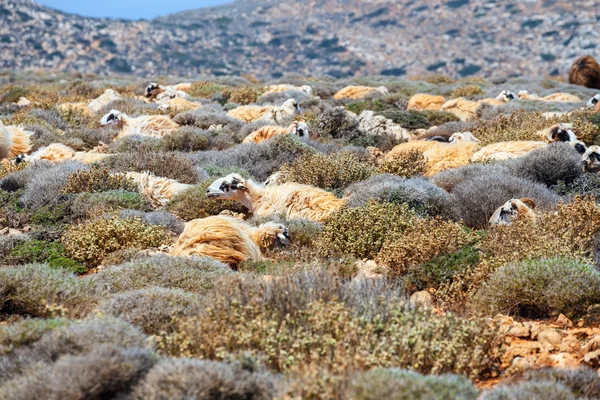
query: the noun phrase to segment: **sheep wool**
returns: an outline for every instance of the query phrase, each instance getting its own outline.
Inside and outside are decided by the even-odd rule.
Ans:
[[[382,86],[378,87],[358,86],[348,86],[338,91],[333,98],[337,100],[346,98],[349,99],[360,99],[365,97],[368,95],[378,92],[382,94],[388,94],[388,89]]]
[[[456,99],[452,99],[448,101],[442,106],[441,110],[449,112],[455,115],[463,121],[467,121],[476,117],[476,111],[479,106],[478,102],[471,101],[464,98],[458,98]]]
[[[104,93],[97,98],[91,101],[87,106],[95,113],[99,112],[102,108],[111,103],[115,101],[122,100],[121,95],[115,91],[111,89],[107,89]]]
[[[162,177],[158,177],[148,172],[139,173],[137,172],[128,172],[124,175],[133,181],[138,186],[138,190],[148,198],[154,208],[161,207],[166,205],[166,203],[178,194],[193,187],[193,185],[185,184],[180,183],[172,179]]]
[[[409,100],[407,108],[409,110],[440,110],[446,101],[443,96],[439,96],[424,94],[414,94]]]
[[[571,67],[569,75],[569,83],[590,88],[600,89],[600,64],[591,56],[585,56],[576,60]]]
[[[13,125],[5,126],[5,129],[9,132],[11,145],[8,157],[11,158],[15,158],[21,154],[26,154],[30,152],[32,147],[31,140],[32,132],[26,131],[21,127]]]
[[[227,114],[232,117],[241,120],[245,122],[252,122],[257,120],[262,117],[266,113],[270,112],[275,108],[271,106],[265,106],[249,105],[247,106],[241,106],[229,111]]]
[[[482,148],[471,157],[471,162],[477,162],[489,160],[502,160],[520,157],[536,149],[547,147],[548,143],[540,141],[510,141],[506,142],[500,142],[491,144]]]

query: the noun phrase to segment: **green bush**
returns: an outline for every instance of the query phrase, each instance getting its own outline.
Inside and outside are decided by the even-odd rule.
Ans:
[[[95,215],[99,215],[113,212],[125,209],[144,211],[150,211],[151,207],[146,198],[136,192],[120,191],[108,191],[99,193],[81,193],[75,198],[71,206],[71,214],[74,219],[80,219]]]
[[[179,151],[188,152],[208,150],[209,146],[209,141],[207,137],[194,132],[194,129],[190,129],[185,127],[163,138],[162,144],[163,148],[168,151]]]
[[[74,273],[84,273],[88,270],[83,264],[67,257],[65,248],[62,244],[54,242],[48,242],[40,240],[30,240],[19,243],[15,246],[9,254],[8,260],[4,261],[10,264],[17,264],[40,263],[46,262],[52,268],[61,268]]]
[[[568,258],[541,259],[527,260],[507,265],[495,271],[481,288],[473,300],[473,306],[477,311],[491,315],[502,313],[533,317],[545,317],[554,316],[562,313],[570,317],[575,317],[581,314],[591,305],[600,301],[600,273],[591,266],[584,262]]]
[[[195,187],[181,193],[176,196],[168,203],[166,207],[168,211],[185,221],[189,221],[194,219],[203,218],[213,215],[217,215],[226,209],[238,213],[248,213],[247,208],[240,203],[233,201],[227,201],[210,199],[206,197],[206,191],[212,181],[208,180]]]
[[[107,168],[93,167],[88,170],[80,170],[70,175],[67,180],[62,192],[66,194],[75,193],[114,191],[118,190],[131,191],[137,191],[136,185],[129,179],[123,175],[111,174]]]

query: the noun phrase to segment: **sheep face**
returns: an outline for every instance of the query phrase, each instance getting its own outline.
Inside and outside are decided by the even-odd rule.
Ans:
[[[283,103],[282,108],[289,111],[291,115],[293,115],[301,112],[298,102],[294,99],[289,99]]]
[[[589,100],[587,104],[589,108],[595,108],[599,103],[600,105],[600,93],[598,94],[597,94]]]
[[[298,122],[300,123],[295,124],[294,129],[293,127],[292,133],[297,136],[303,138],[308,138],[309,136],[309,128],[307,124],[303,122]]]
[[[520,199],[511,199],[499,208],[496,211],[489,220],[490,225],[495,226],[509,226],[514,220],[521,219],[534,219],[535,215],[534,212],[535,204],[532,199],[525,198]]]
[[[239,174],[231,174],[223,178],[218,179],[209,186],[207,190],[207,198],[213,199],[230,200],[242,201],[244,197],[244,193],[247,189],[246,184],[246,180],[242,178]]]
[[[585,172],[596,173],[600,172],[600,146],[594,145],[589,147],[583,155],[582,158],[583,169]]]
[[[100,121],[100,126],[104,127],[106,126],[113,125],[117,125],[122,126],[123,122],[123,115],[120,111],[116,110],[111,110],[108,114],[104,115]]]
[[[572,141],[568,143],[580,154],[583,155],[587,150],[587,146],[583,142],[576,140],[578,141]]]
[[[279,246],[279,247],[286,246],[290,244],[290,236],[287,227],[282,224],[272,222],[268,222],[268,223],[261,225],[259,229],[261,230],[262,234],[262,239],[266,247],[270,247]]]
[[[308,95],[312,95],[313,91],[312,87],[308,85],[304,85],[302,86],[301,87],[302,91],[308,94]]]
[[[29,161],[29,156],[26,154],[19,154],[15,159],[14,161],[15,165],[18,165],[25,162],[25,163]]]
[[[496,100],[508,102],[508,101],[515,100],[517,97],[514,93],[508,90],[503,90],[496,98]]]
[[[526,97],[530,95],[530,92],[526,90],[522,90],[518,92],[518,98],[522,100],[526,98]]]
[[[147,86],[144,93],[146,98],[151,98],[155,97],[162,92],[159,84],[154,82],[152,82]]]
[[[548,140],[555,142],[576,142],[577,138],[572,129],[572,124],[560,124],[550,129],[548,136]]]
[[[479,140],[470,132],[457,132],[452,135],[449,140],[450,143],[471,142],[479,142]]]

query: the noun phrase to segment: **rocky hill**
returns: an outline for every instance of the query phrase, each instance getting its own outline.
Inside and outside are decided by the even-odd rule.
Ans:
[[[62,13],[39,5],[29,0],[4,0],[0,5],[0,69],[50,69],[100,73],[134,73],[147,76],[158,75],[196,76],[200,74],[223,75],[247,73],[273,77],[293,73],[305,76],[328,75],[340,77],[380,74],[397,76],[442,73],[457,77],[478,74],[488,76],[539,76],[565,74],[573,60],[582,54],[600,55],[596,46],[600,39],[600,15],[595,0],[434,0],[426,2],[407,0],[241,0],[225,6],[176,14],[149,21],[130,21],[88,18]]]

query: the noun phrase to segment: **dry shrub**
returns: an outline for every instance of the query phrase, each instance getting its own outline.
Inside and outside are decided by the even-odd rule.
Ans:
[[[70,175],[62,191],[64,194],[77,193],[82,193],[86,192],[91,193],[122,190],[132,192],[137,192],[137,188],[133,181],[127,178],[123,175],[111,174],[108,169],[100,167],[93,167],[88,170],[79,170]]]
[[[379,166],[379,171],[382,173],[387,173],[404,177],[411,177],[417,175],[423,175],[427,168],[427,162],[423,156],[422,152],[415,151],[405,154],[399,157],[395,157],[393,160],[385,161]]]
[[[164,137],[162,144],[163,148],[169,151],[178,151],[189,152],[206,150],[210,147],[209,139],[204,135],[198,134],[193,128],[183,127],[177,131]]]
[[[268,281],[243,277],[209,296],[206,308],[198,316],[177,321],[174,334],[162,337],[157,344],[162,351],[175,355],[219,360],[245,351],[255,355],[263,354],[266,366],[276,371],[287,371],[303,375],[315,370],[329,370],[332,374],[343,375],[353,370],[363,370],[375,367],[391,367],[410,368],[420,372],[437,374],[451,372],[475,377],[483,375],[496,364],[497,328],[486,321],[476,319],[464,320],[452,314],[440,315],[428,310],[406,306],[392,286],[383,282],[352,283],[334,278],[330,275],[310,273],[289,275],[276,280]]]
[[[103,161],[103,165],[120,172],[128,172],[132,171],[139,172],[150,172],[157,176],[173,179],[181,183],[193,184],[197,182],[198,178],[192,162],[189,158],[184,155],[173,152],[157,152],[146,149],[142,149],[138,151],[121,154],[109,158]]]
[[[1,163],[0,166],[0,179],[2,179],[8,175],[14,172],[21,171],[27,167],[29,165],[26,163],[22,163],[18,165],[14,165],[13,163]]]
[[[576,400],[581,399],[567,387],[561,383],[549,381],[533,381],[529,382],[525,381],[515,385],[499,385],[492,389],[483,392],[478,400],[526,400],[537,399],[560,400]]]
[[[350,255],[360,259],[365,258],[375,258],[386,241],[396,233],[401,234],[406,228],[412,224],[417,217],[405,204],[401,206],[391,203],[380,203],[372,200],[363,207],[349,208],[344,207],[327,219],[323,224],[323,229],[316,241],[315,246],[318,252],[325,256],[333,256],[343,254]]]
[[[224,89],[222,92],[222,96],[230,102],[242,105],[246,105],[256,103],[257,99],[262,93],[262,89],[252,86],[243,86],[241,87]]]
[[[450,254],[465,246],[471,244],[477,240],[478,236],[464,228],[461,224],[444,220],[436,216],[436,218],[417,218],[401,233],[397,233],[387,239],[377,257],[378,262],[389,267],[392,272],[397,275],[402,275],[412,266],[417,266],[440,256]]]
[[[224,88],[224,86],[217,84],[213,82],[203,81],[199,81],[201,82],[196,82],[192,83],[192,87],[189,91],[189,95],[193,97],[202,98],[210,98],[214,95],[220,93]]]
[[[118,250],[129,248],[145,249],[150,248],[156,248],[170,243],[171,239],[165,228],[157,226],[148,226],[138,218],[123,219],[116,217],[101,218],[71,226],[63,235],[62,242],[71,258],[82,261],[91,266],[97,266],[101,264],[104,257],[109,254]]]
[[[337,190],[343,189],[352,184],[367,179],[376,174],[377,170],[375,166],[363,162],[354,154],[347,152],[339,152],[327,156],[319,153],[311,153],[302,155],[294,161],[281,167],[279,182],[293,182],[316,186],[325,189]]]
[[[475,97],[484,93],[480,85],[467,85],[466,86],[462,86],[455,89],[449,97],[456,98],[462,97],[472,99]]]
[[[203,218],[213,215],[217,215],[226,209],[238,213],[247,213],[248,209],[240,203],[235,201],[210,199],[206,197],[206,191],[211,182],[206,180],[198,186],[185,191],[179,194],[170,201],[167,205],[167,210],[175,215],[185,221],[190,221],[194,219]]]
[[[415,75],[408,78],[412,81],[422,81],[427,82],[433,84],[452,84],[456,82],[454,79],[449,76],[441,74],[434,74],[430,75]]]

